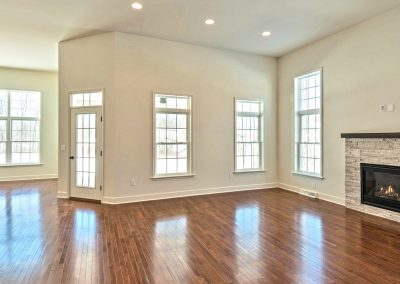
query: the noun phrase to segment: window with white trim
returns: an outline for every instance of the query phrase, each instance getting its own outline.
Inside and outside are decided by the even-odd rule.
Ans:
[[[82,92],[72,93],[70,95],[70,107],[76,108],[77,107],[85,107],[102,106],[103,102],[103,91],[99,90],[99,91]]]
[[[31,91],[10,90],[0,89],[0,165],[36,164],[40,162],[40,127],[41,105],[41,92]]]
[[[236,99],[235,102],[235,172],[252,171],[256,171],[263,170],[263,102],[259,100],[242,100]]]
[[[191,126],[191,121],[192,117],[191,110],[191,97],[178,95],[154,94],[154,120],[153,124],[154,132],[154,177],[163,177],[184,175],[188,175],[192,174],[192,169],[191,152],[192,147],[191,143],[192,139]]]
[[[306,74],[299,77],[295,78],[295,171],[296,173],[320,177],[322,176],[322,127],[321,120],[322,98],[322,92],[321,71],[318,71]]]

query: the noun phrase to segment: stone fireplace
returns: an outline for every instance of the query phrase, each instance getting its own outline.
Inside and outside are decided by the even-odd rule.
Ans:
[[[345,181],[346,207],[385,218],[400,222],[400,133],[350,133],[341,135],[345,140]]]

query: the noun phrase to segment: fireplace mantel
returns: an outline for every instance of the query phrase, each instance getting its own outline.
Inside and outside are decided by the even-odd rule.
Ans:
[[[400,138],[400,132],[395,132],[393,133],[343,133],[341,134],[341,138],[360,138],[364,139],[375,138],[379,139],[382,138]]]

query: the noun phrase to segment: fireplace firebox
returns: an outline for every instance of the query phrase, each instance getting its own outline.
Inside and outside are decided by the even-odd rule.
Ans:
[[[394,211],[400,212],[400,167],[396,166],[392,166],[372,164],[361,163],[361,203]]]

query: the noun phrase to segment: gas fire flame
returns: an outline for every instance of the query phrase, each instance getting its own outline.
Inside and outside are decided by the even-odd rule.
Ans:
[[[400,194],[396,192],[390,184],[386,189],[383,187],[380,188],[380,192],[379,193],[387,196],[394,197],[398,197],[399,195]]]

